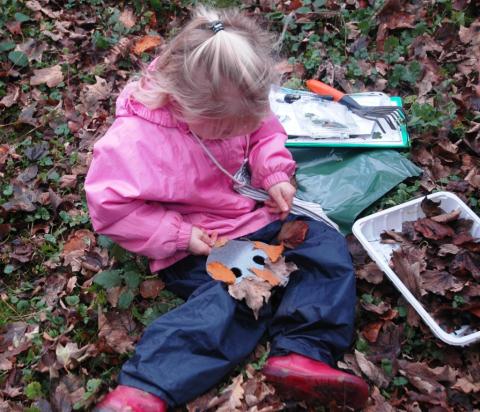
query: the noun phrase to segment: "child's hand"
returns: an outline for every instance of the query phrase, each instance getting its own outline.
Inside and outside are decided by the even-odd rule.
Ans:
[[[189,242],[188,251],[194,255],[208,255],[214,245],[217,238],[217,233],[215,232],[210,236],[203,230],[197,227],[193,226],[192,229],[191,237]]]
[[[270,213],[280,213],[280,219],[284,220],[288,215],[292,206],[293,198],[296,191],[295,187],[288,182],[281,182],[272,186],[268,191],[270,198],[264,202]]]

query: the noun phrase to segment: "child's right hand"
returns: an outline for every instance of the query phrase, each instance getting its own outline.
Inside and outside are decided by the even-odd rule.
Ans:
[[[208,255],[211,251],[211,249],[214,245],[217,239],[217,235],[215,231],[211,236],[207,232],[197,227],[193,226],[191,236],[189,243],[188,250],[191,254],[196,255]]]

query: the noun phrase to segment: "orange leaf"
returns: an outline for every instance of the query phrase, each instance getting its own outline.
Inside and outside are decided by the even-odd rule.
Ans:
[[[283,244],[277,245],[269,245],[265,243],[257,241],[253,241],[254,245],[255,248],[263,250],[267,255],[272,262],[276,262],[280,257],[283,252],[284,248]]]
[[[287,247],[292,249],[300,245],[305,239],[306,235],[308,231],[308,225],[305,221],[297,220],[284,223],[282,227],[278,236],[278,241],[283,243]]]
[[[216,280],[222,281],[228,284],[234,284],[236,280],[236,275],[227,267],[219,262],[212,262],[207,265],[207,271],[210,275],[210,276]]]
[[[278,278],[269,270],[260,270],[262,269],[251,268],[250,270],[256,274],[259,277],[263,279],[269,283],[270,285],[275,286],[279,284],[280,282]]]
[[[162,42],[162,38],[160,36],[156,36],[146,35],[136,42],[133,51],[135,54],[140,55],[144,52],[151,49],[156,47]]]
[[[380,321],[378,322],[374,322],[367,325],[365,327],[362,332],[362,334],[369,342],[374,343],[377,341],[378,335],[382,326],[383,326],[384,321]]]

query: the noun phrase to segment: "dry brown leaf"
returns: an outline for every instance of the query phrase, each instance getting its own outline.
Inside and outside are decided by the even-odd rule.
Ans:
[[[381,394],[377,387],[373,387],[373,390],[370,397],[368,404],[364,410],[364,412],[395,412],[398,410],[391,406]]]
[[[279,242],[283,243],[286,247],[291,248],[297,247],[304,242],[306,235],[308,231],[308,224],[304,221],[300,220],[297,220],[284,223],[277,238]]]
[[[61,66],[58,64],[49,68],[38,69],[34,70],[34,75],[30,79],[30,85],[34,86],[46,83],[48,87],[55,87],[63,81],[63,74],[61,70]]]
[[[140,55],[144,52],[145,52],[158,46],[162,43],[162,38],[159,36],[146,35],[136,42],[134,46],[133,51],[135,54]]]
[[[377,341],[380,330],[382,327],[384,322],[383,321],[380,321],[376,322],[370,323],[365,326],[362,331],[362,334],[369,342],[374,343]]]
[[[71,174],[67,174],[65,175],[64,175],[59,179],[60,187],[63,188],[75,188],[77,184],[77,175]]]
[[[65,266],[70,265],[73,271],[81,271],[82,261],[87,251],[92,249],[96,243],[95,237],[92,232],[86,229],[80,229],[70,235],[65,244],[61,253]]]
[[[74,342],[67,342],[64,347],[62,344],[58,343],[55,350],[57,360],[66,370],[73,368],[77,364],[90,357],[94,351],[94,345],[88,344],[81,348],[78,348],[78,344]]]
[[[356,274],[359,279],[363,279],[370,283],[375,284],[380,284],[383,280],[384,275],[382,270],[378,268],[377,264],[374,262],[369,262],[368,264],[364,265],[358,270],[357,269]]]
[[[282,254],[284,250],[284,246],[282,244],[278,245],[271,245],[261,242],[257,241],[253,241],[254,247],[257,249],[263,250],[267,255],[271,261],[271,262],[275,263],[280,257]]]
[[[241,411],[242,404],[242,400],[244,396],[244,390],[242,386],[243,382],[243,375],[239,374],[237,377],[233,378],[232,383],[223,391],[221,396],[226,398],[223,404],[219,406],[216,410],[218,412],[230,412]]]
[[[467,394],[473,392],[473,393],[480,392],[480,382],[474,382],[473,378],[470,376],[465,376],[467,377],[462,377],[458,379],[456,383],[452,386],[452,389],[455,389]]]
[[[120,295],[125,288],[125,287],[120,286],[116,286],[114,287],[108,288],[106,292],[107,296],[107,300],[113,308],[117,308],[118,302]]]
[[[155,298],[159,295],[160,291],[164,289],[165,288],[165,284],[162,280],[158,279],[148,279],[150,280],[143,281],[140,285],[140,293],[143,298]]]
[[[131,335],[135,328],[135,323],[129,313],[123,312],[115,313],[117,312],[108,312],[104,314],[99,305],[98,316],[98,325],[99,329],[98,336],[100,338],[104,338],[108,346],[114,351],[121,354],[134,350],[134,341],[137,339]]]
[[[390,380],[385,374],[382,369],[381,369],[368,360],[365,355],[357,350],[355,350],[355,358],[361,371],[373,382],[380,388],[386,388],[389,384]]]
[[[410,291],[415,297],[419,298],[421,294],[421,290],[420,265],[418,262],[414,262],[410,261],[406,252],[403,248],[392,252],[391,264],[395,272],[401,280]]]
[[[106,100],[111,96],[112,88],[112,84],[108,83],[105,79],[95,75],[96,83],[92,85],[87,84],[82,91],[81,96],[81,101],[83,105],[83,108],[87,111],[95,109],[99,101]]]
[[[422,234],[425,238],[435,240],[440,240],[445,238],[454,236],[455,234],[454,230],[449,226],[445,224],[435,222],[435,221],[429,218],[418,219],[418,220],[414,222],[414,227],[416,231]]]
[[[427,395],[429,395],[443,404],[446,404],[446,387],[438,382],[443,381],[450,383],[455,382],[457,373],[454,369],[447,365],[443,366],[444,367],[431,368],[425,363],[421,362],[410,362],[403,360],[398,360],[400,370],[410,382],[414,386],[421,392]]]
[[[289,279],[290,274],[298,269],[295,263],[291,262],[286,262],[285,257],[281,256],[277,261],[273,263],[268,258],[265,262],[265,269],[271,271],[279,280],[281,285],[283,286],[287,284]]]
[[[126,8],[121,14],[119,18],[119,20],[123,25],[129,29],[133,27],[135,25],[136,21],[135,15],[131,9]]]
[[[238,300],[245,299],[246,305],[252,309],[256,320],[257,319],[259,312],[264,303],[268,301],[271,295],[271,290],[272,286],[267,282],[263,280],[250,277],[246,277],[240,282],[229,286],[228,290],[231,296]]]
[[[432,292],[440,295],[445,296],[446,291],[458,292],[462,290],[465,283],[459,279],[449,274],[448,272],[442,271],[427,270],[421,273],[421,282],[422,294],[426,294],[426,291]]]
[[[207,265],[207,271],[210,275],[213,278],[231,285],[235,283],[236,277],[232,270],[224,265],[220,262],[212,262]]]
[[[458,208],[448,213],[440,214],[441,215],[432,216],[431,219],[432,220],[439,223],[446,223],[457,220],[460,215],[460,209]]]
[[[426,217],[430,217],[438,215],[445,213],[440,207],[440,201],[434,201],[428,198],[429,197],[424,197],[421,203],[421,208],[424,213]]]

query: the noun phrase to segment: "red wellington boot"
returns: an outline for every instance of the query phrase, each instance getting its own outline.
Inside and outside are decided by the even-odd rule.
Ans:
[[[276,356],[268,359],[262,371],[268,381],[273,383],[284,393],[303,399],[314,400],[328,406],[334,400],[337,406],[346,406],[356,409],[361,409],[367,401],[369,390],[368,386],[361,378],[335,369],[324,363],[295,353],[284,356]]]
[[[106,395],[100,403],[96,405],[93,412],[167,412],[167,405],[165,401],[149,393],[136,388],[122,385],[119,385],[118,387]]]

